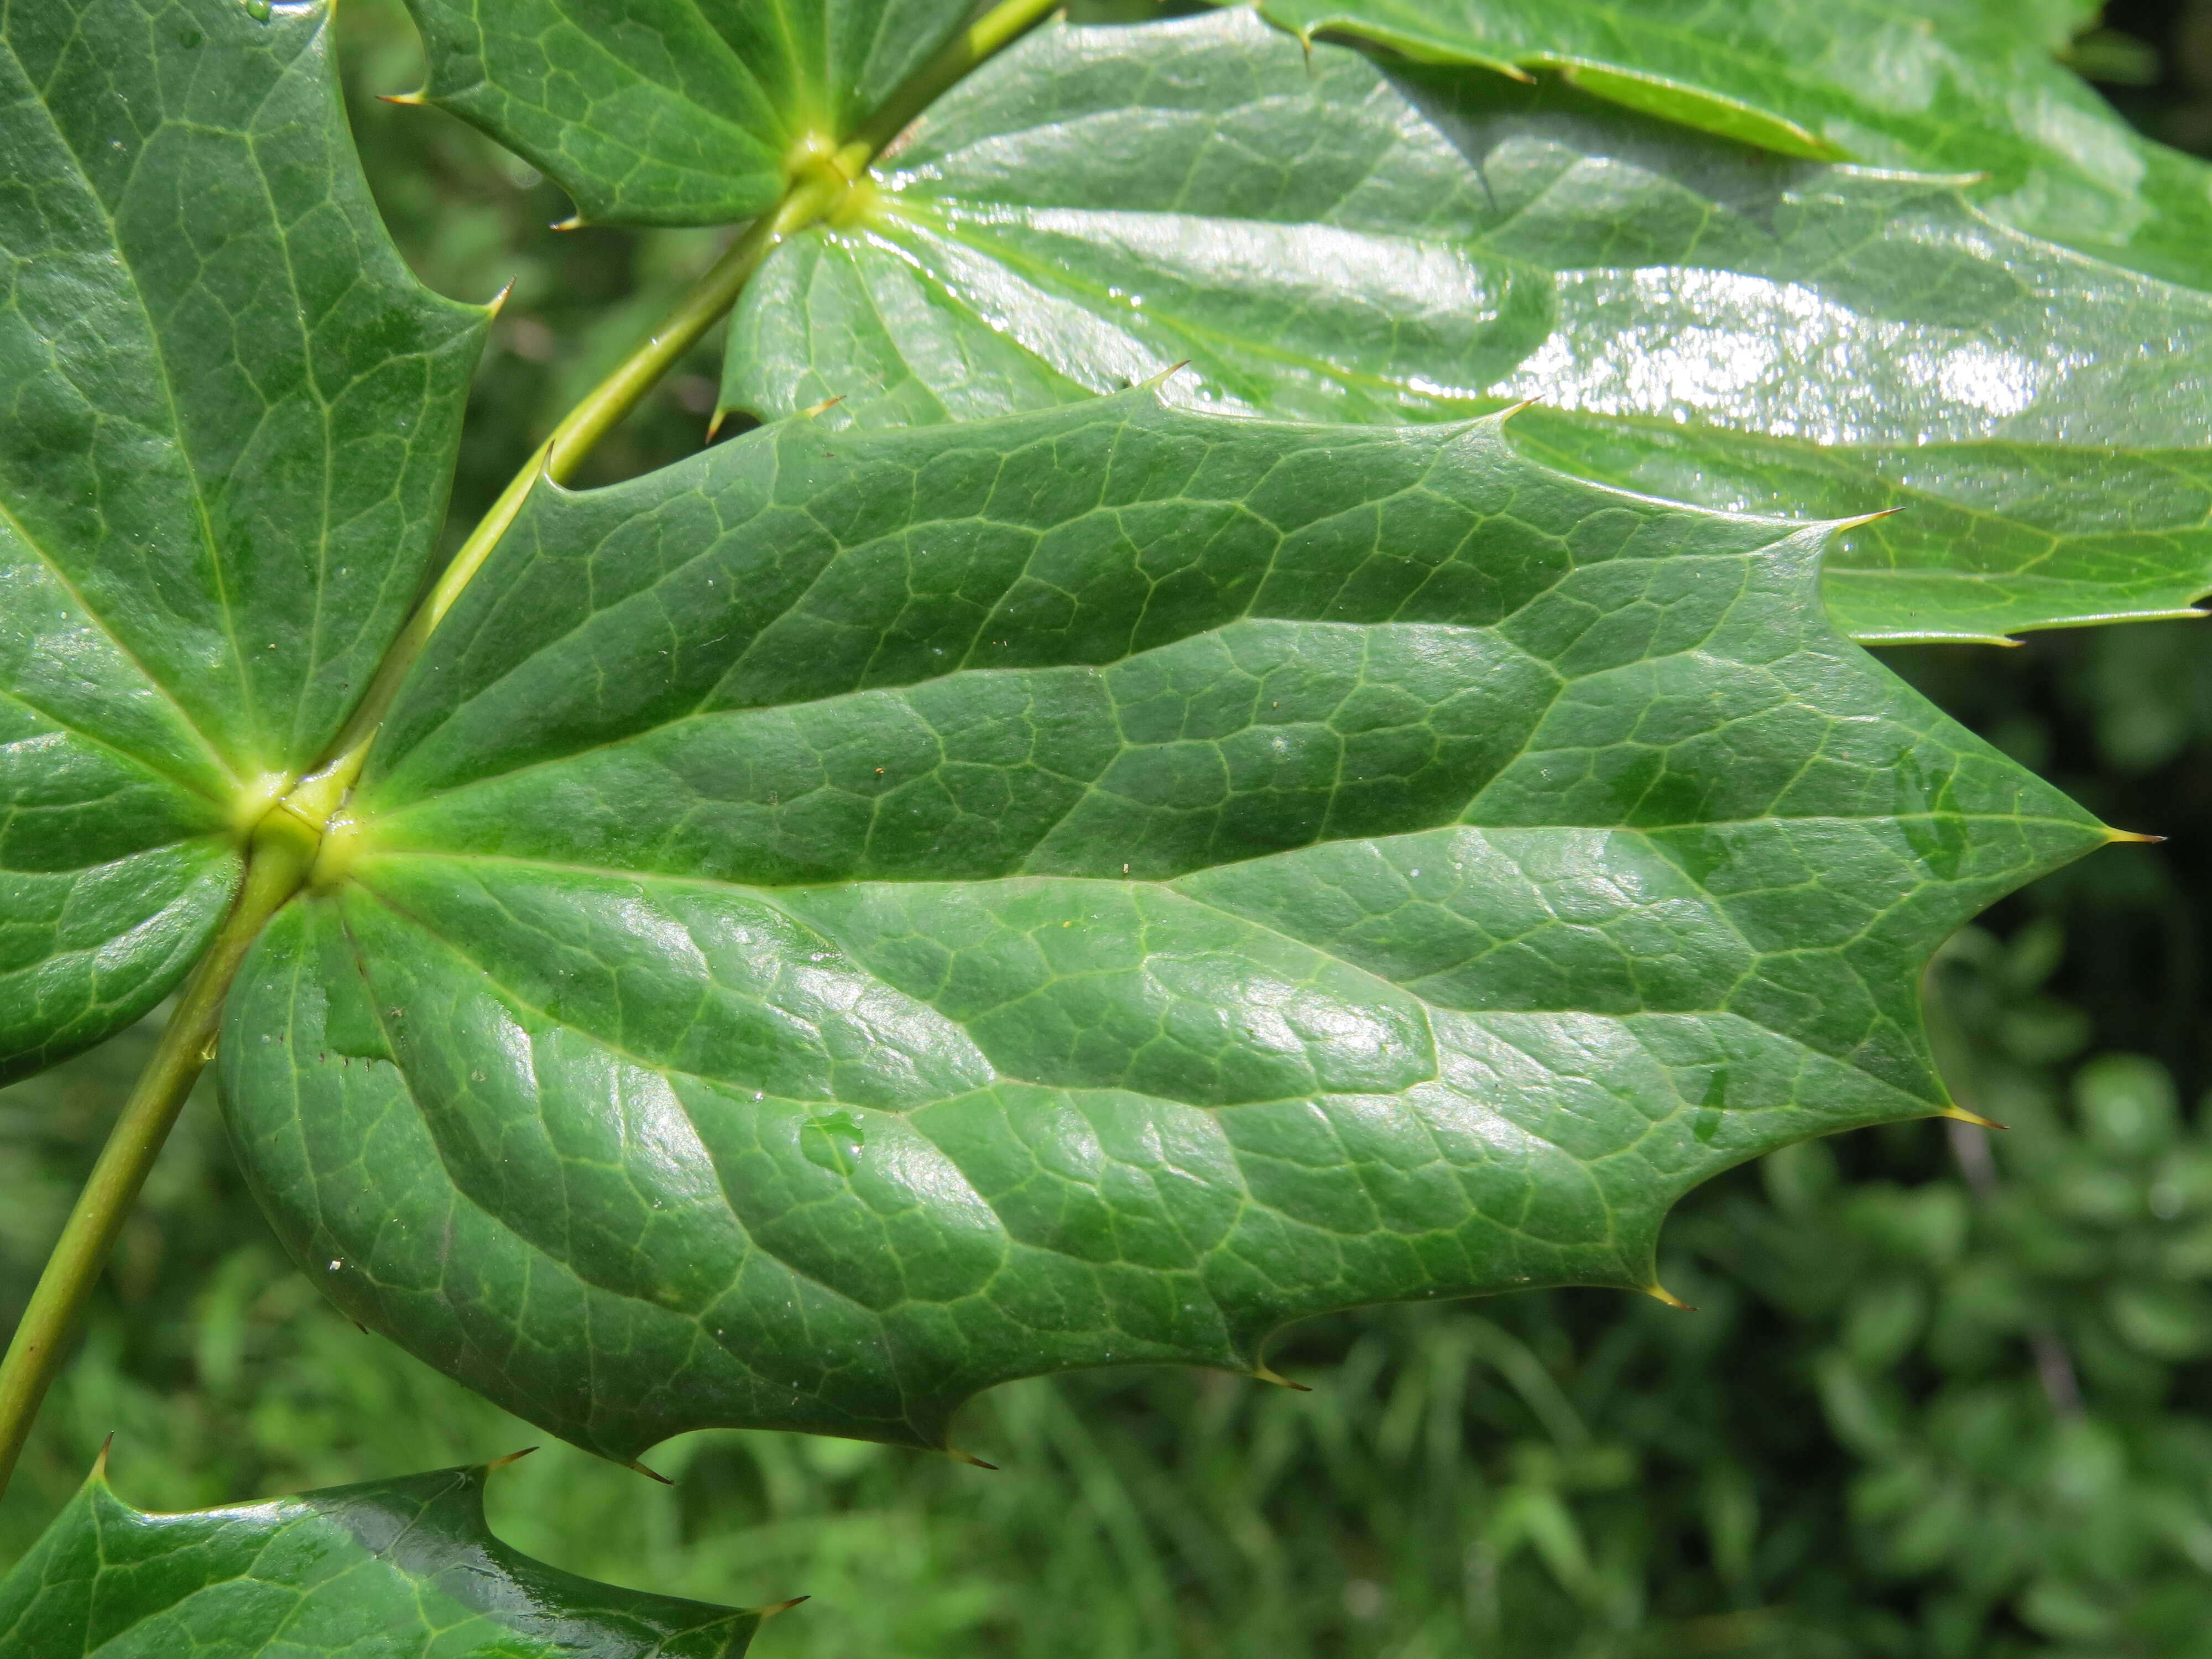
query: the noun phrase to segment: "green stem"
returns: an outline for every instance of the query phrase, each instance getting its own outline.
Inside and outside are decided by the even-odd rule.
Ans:
[[[278,813],[253,841],[238,899],[185,988],[74,1206],[0,1364],[0,1492],[4,1492],[40,1403],[59,1368],[71,1329],[99,1277],[130,1210],[191,1087],[213,1053],[224,997],[248,948],[271,915],[303,883],[313,858],[313,841]]]

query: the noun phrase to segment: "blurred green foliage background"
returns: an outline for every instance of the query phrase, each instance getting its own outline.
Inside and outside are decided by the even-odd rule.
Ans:
[[[1699,1313],[1589,1291],[1344,1316],[1293,1331],[1274,1361],[1307,1395],[1218,1374],[1132,1370],[1012,1386],[969,1408],[962,1439],[1000,1472],[858,1443],[741,1432],[689,1436],[653,1455],[671,1488],[552,1444],[494,1483],[494,1523],[513,1543],[572,1570],[644,1588],[738,1603],[813,1595],[759,1639],[760,1659],[1243,1659],[1661,1656],[2212,1656],[2212,635],[2173,624],[2037,637],[2021,649],[1887,653],[1938,702],[2117,824],[2172,836],[2161,848],[2111,849],[2016,897],[1951,943],[1931,972],[1940,1042],[1960,1095],[2009,1131],[1920,1123],[1793,1149],[1704,1188],[1669,1223],[1664,1277]],[[144,1507],[185,1508],[495,1455],[541,1437],[339,1317],[283,1259],[236,1173],[204,1091],[165,1154],[0,1517],[0,1565],[26,1547],[113,1431],[118,1489]],[[513,283],[477,392],[452,516],[456,541],[534,441],[714,257],[716,233],[550,230],[566,204],[532,170],[439,113],[374,101],[416,84],[420,55],[398,0],[346,0],[341,15],[349,100],[370,176],[400,244],[433,286],[465,298]],[[151,1036],[146,1027],[0,1101],[0,1316],[12,1320]],[[2212,0],[2124,0],[2074,53],[2134,120],[2170,142],[2212,153]],[[594,458],[585,483],[630,475],[696,448],[714,392],[711,352],[680,370]]]

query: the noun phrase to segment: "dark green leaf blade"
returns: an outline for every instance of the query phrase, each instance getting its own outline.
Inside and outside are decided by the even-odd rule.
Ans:
[[[1572,1281],[1647,1286],[1664,1210],[1698,1179],[1791,1139],[1941,1109],[1914,1004],[1919,961],[1957,923],[2015,884],[2107,839],[2094,820],[1935,712],[1829,629],[1814,595],[1820,527],[1704,514],[1594,488],[1520,458],[1493,419],[1456,429],[1309,428],[1189,416],[1142,392],[1006,421],[863,434],[789,422],[617,489],[537,496],[418,665],[357,799],[349,876],[280,916],[246,966],[228,1010],[222,1074],[234,1133],[282,1236],[338,1304],[520,1413],[616,1457],[704,1423],[757,1423],[935,1444],[960,1399],[999,1380],[1078,1365],[1166,1358],[1248,1368],[1282,1322],[1348,1304]]]
[[[0,1655],[8,1659],[172,1659],[187,1652],[201,1659],[422,1655],[441,1659],[736,1659],[748,1646],[760,1614],[612,1588],[557,1571],[510,1550],[489,1531],[482,1499],[487,1467],[452,1469],[191,1514],[141,1513],[113,1495],[102,1465],[37,1543],[0,1582]]]
[[[571,194],[585,222],[713,225],[749,218],[774,203],[812,140],[837,144],[971,9],[963,0],[410,0],[430,52],[428,100],[465,118],[535,163]]]
[[[1627,114],[1557,87],[1524,88],[1485,76],[1388,76],[1355,52],[1319,45],[1308,53],[1241,11],[1145,28],[1046,28],[945,99],[883,174],[880,195],[779,251],[738,306],[723,401],[771,416],[842,397],[826,420],[868,425],[973,417],[1089,397],[1188,362],[1168,395],[1192,404],[1317,421],[1436,420],[1532,398],[1577,414],[1518,428],[1550,460],[1610,483],[1720,508],[1845,518],[1906,507],[1904,515],[1848,536],[1829,562],[1839,620],[1859,638],[1988,638],[2025,629],[2181,612],[2211,586],[2212,300],[1994,226],[1944,180],[1785,163]]]
[[[2000,221],[2159,276],[2202,285],[2212,280],[2212,172],[2201,161],[2140,137],[2085,82],[2052,61],[2050,30],[2023,27],[2019,8],[1978,0],[1638,0],[1626,6],[1602,0],[1262,0],[1265,15],[1294,32],[1369,41],[1425,61],[1562,75],[1594,94],[1657,117],[1795,155],[1848,159],[1884,167],[1987,175],[1976,197]]]
[[[1549,463],[1620,487],[1738,510],[1844,517],[1895,513],[1846,531],[1826,563],[1822,592],[1838,627],[1862,641],[1950,641],[1996,642],[2025,629],[2197,616],[2196,604],[2212,591],[2212,447],[2056,442],[1868,443],[1831,447],[1655,421],[1619,422],[1533,410],[1516,426],[1516,441]]]
[[[386,238],[352,154],[329,66],[327,8],[290,4],[258,21],[234,0],[58,0],[0,14],[0,382],[9,389],[0,434],[0,1077],[33,1069],[130,1023],[174,985],[222,913],[237,876],[232,835],[318,755],[351,706],[416,592],[440,514],[483,312],[438,299],[414,282]]]
[[[8,13],[6,143],[16,179],[3,234],[14,264],[0,345],[15,403],[0,447],[0,481],[13,519],[240,781],[295,771],[316,758],[345,716],[416,592],[444,500],[462,398],[488,313],[437,297],[415,282],[386,236],[353,155],[331,76],[327,7],[287,4],[260,22],[231,0],[70,0]]]

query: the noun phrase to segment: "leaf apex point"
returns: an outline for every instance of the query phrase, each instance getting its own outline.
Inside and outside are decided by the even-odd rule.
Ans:
[[[105,1485],[108,1478],[108,1462],[115,1435],[112,1430],[103,1439],[89,1477],[93,1481]]]
[[[2152,845],[2163,844],[2167,839],[2166,836],[2129,831],[2106,827],[2105,832],[2108,842]]]
[[[1189,367],[1190,360],[1186,358],[1166,367],[1139,384],[1141,389],[1158,393],[1175,375]]]
[[[1699,1310],[1692,1304],[1688,1304],[1674,1295],[1662,1285],[1656,1283],[1644,1288],[1644,1293],[1669,1308],[1680,1312],[1693,1313]]]
[[[993,1472],[997,1472],[999,1467],[958,1449],[948,1446],[945,1449],[945,1455],[955,1462]]]
[[[424,106],[428,100],[428,88],[393,94],[378,94],[378,100],[396,106],[410,107]]]
[[[711,445],[714,441],[730,410],[719,407],[713,414],[707,426],[703,441],[705,444]]]
[[[586,222],[580,211],[563,220],[551,222],[548,228],[556,232],[569,232],[583,228]]]
[[[650,1468],[639,1461],[633,1458],[623,1466],[663,1486],[672,1486],[677,1484],[669,1478]]]
[[[483,1465],[483,1471],[487,1475],[504,1468],[532,1455],[540,1448],[534,1444],[491,1459]]]
[[[1828,527],[1831,534],[1838,534],[1906,511],[1902,505],[1830,521]]]
[[[803,1595],[770,1604],[767,1604],[755,1610],[758,1618],[763,1622],[782,1613],[787,1612],[810,1600],[811,1595]]]
[[[1937,1115],[1948,1119],[1966,1123],[1988,1130],[2006,1130],[2009,1126],[1953,1103],[1946,1107]]]
[[[1293,1381],[1282,1376],[1264,1364],[1255,1366],[1251,1374],[1256,1380],[1297,1392],[1312,1392],[1310,1386]]]
[[[510,297],[515,284],[515,279],[510,278],[483,307],[487,322],[496,319]]]

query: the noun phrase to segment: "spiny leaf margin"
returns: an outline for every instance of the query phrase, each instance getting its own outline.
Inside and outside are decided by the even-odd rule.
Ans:
[[[349,879],[280,915],[240,975],[222,1042],[225,1103],[245,1165],[287,1245],[339,1305],[523,1416],[617,1459],[684,1428],[743,1423],[937,1446],[959,1401],[1001,1380],[1078,1365],[1169,1358],[1250,1370],[1282,1322],[1354,1303],[1573,1282],[1647,1286],[1664,1210],[1698,1179],[1796,1138],[1945,1109],[1917,1025],[1917,968],[1948,932],[2005,891],[2109,838],[2093,819],[1941,716],[1832,631],[1815,599],[1820,527],[1704,514],[1604,490],[1528,462],[1491,418],[1459,429],[1302,428],[1188,415],[1144,392],[1003,421],[861,435],[788,422],[624,487],[535,498],[418,665],[363,784]],[[1244,791],[1185,799],[1215,775]]]

